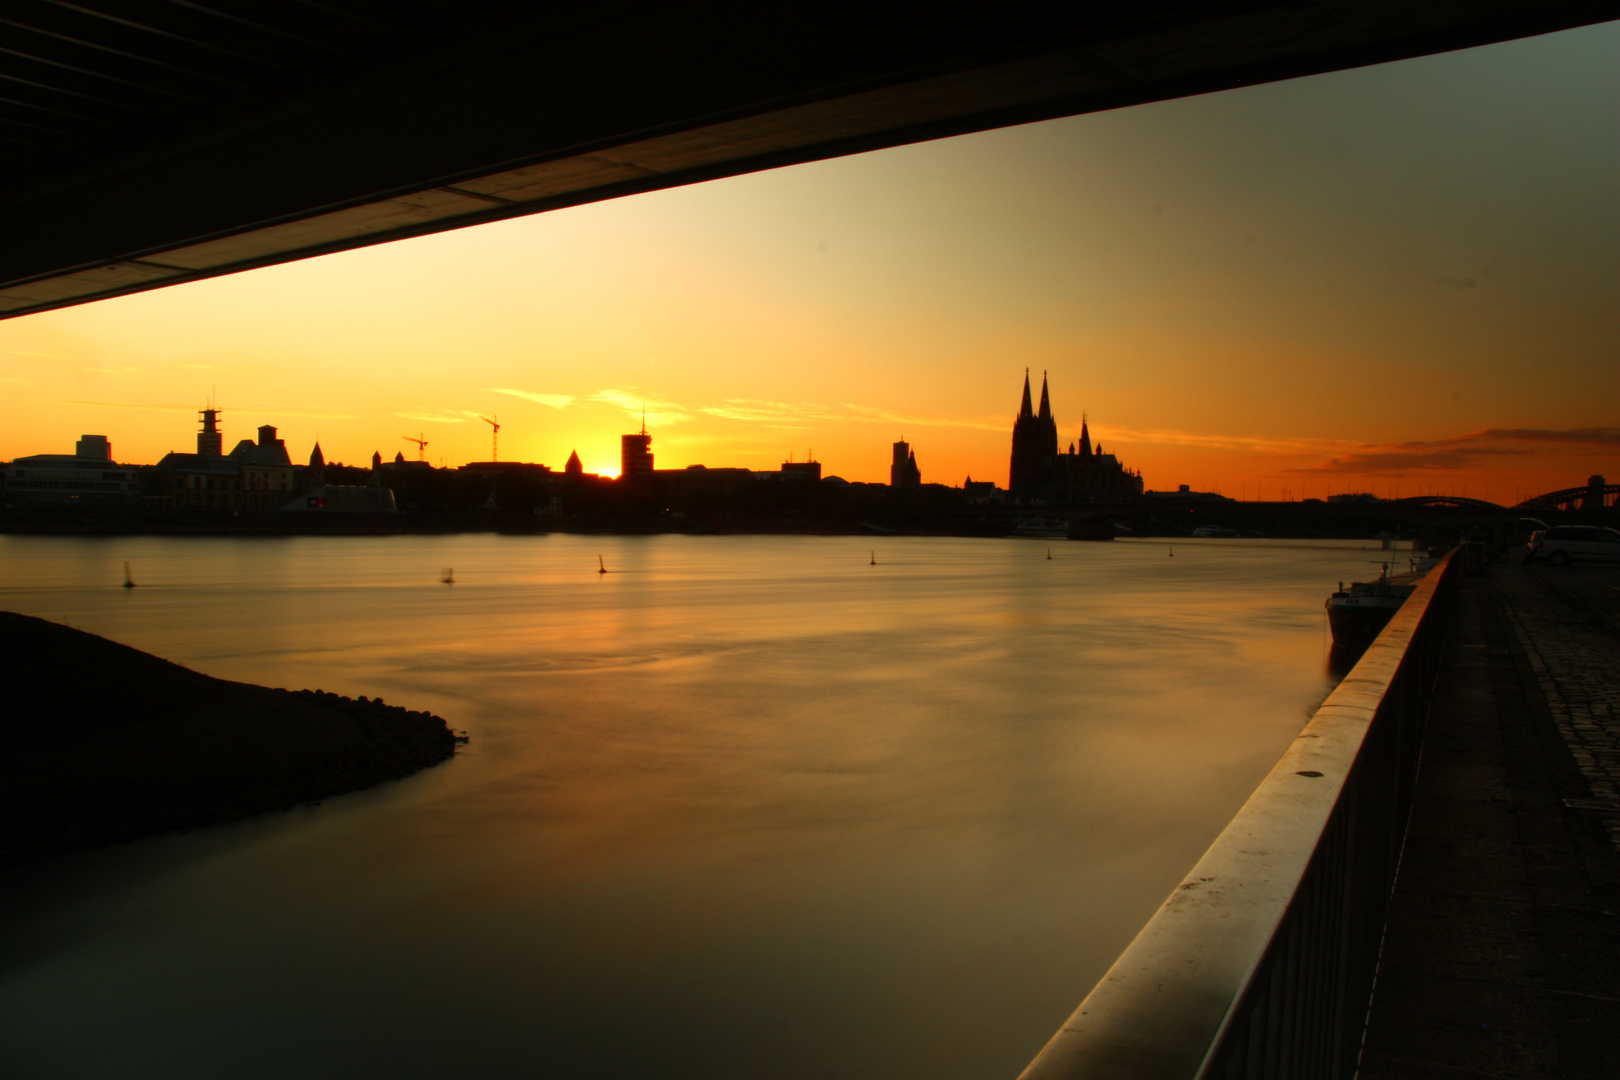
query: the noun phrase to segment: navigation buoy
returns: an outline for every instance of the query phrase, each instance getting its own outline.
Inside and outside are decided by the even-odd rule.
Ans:
[[[124,561],[125,577],[122,587],[126,589],[130,589],[136,587],[136,583],[133,582],[130,572],[130,562]]]
[[[452,585],[455,583],[453,573],[453,568],[446,568],[442,573],[443,575],[441,579],[444,584],[448,585]]]
[[[599,553],[599,574],[604,574],[608,573],[605,567],[602,556]]]
[[[1050,548],[1048,548],[1046,557],[1048,561],[1053,559]]]
[[[871,556],[869,565],[877,565],[875,558],[875,550],[871,551]]]
[[[1169,545],[1168,555],[1172,558],[1174,553],[1173,550],[1173,545]]]

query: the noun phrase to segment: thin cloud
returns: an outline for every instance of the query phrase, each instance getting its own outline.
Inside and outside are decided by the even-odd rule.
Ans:
[[[94,372],[119,374],[124,373],[136,373],[142,370],[138,367],[132,366],[115,366],[111,367],[86,367],[82,370]]]
[[[921,415],[898,413],[883,409],[846,403],[845,407],[855,414],[850,419],[872,422],[881,422],[910,427],[939,427],[978,430],[1007,431],[1010,427],[1009,419],[1003,417],[925,416]]]
[[[1351,441],[1292,437],[1240,436],[1224,434],[1194,433],[1170,429],[1138,429],[1091,424],[1093,438],[1105,438],[1110,442],[1187,446],[1215,450],[1229,450],[1260,454],[1289,455],[1330,453],[1352,449],[1359,445]]]
[[[45,352],[12,349],[6,351],[9,355],[27,356],[47,358],[65,358],[64,354],[60,354]]]
[[[194,405],[130,402],[118,402],[83,400],[51,400],[43,403],[49,404],[145,411],[178,412],[196,413],[198,407]],[[290,410],[276,407],[254,406],[246,406],[227,410],[232,413],[253,412],[272,415],[305,418],[342,420],[356,419],[356,414],[339,414]]]
[[[929,416],[899,413],[875,407],[851,404],[836,407],[809,402],[788,403],[758,399],[730,398],[719,404],[701,407],[698,412],[718,418],[778,427],[801,427],[811,423],[836,422],[883,423],[908,427],[940,427],[1003,431],[1009,426],[1004,418],[992,417]]]
[[[1291,471],[1307,473],[1360,473],[1370,475],[1391,475],[1420,470],[1454,471],[1477,466],[1496,459],[1528,457],[1543,449],[1580,448],[1606,456],[1620,451],[1620,428],[1594,427],[1573,429],[1491,428],[1436,440],[1418,440],[1396,443],[1362,445],[1347,453],[1311,467]]]
[[[682,405],[613,388],[606,388],[592,395],[590,400],[614,406],[621,409],[632,418],[641,419],[644,409],[647,424],[670,425],[692,420],[692,414]]]
[[[718,451],[748,453],[781,453],[781,442],[765,440],[749,436],[730,437],[702,434],[688,436],[672,435],[660,439],[660,444],[666,447],[675,446],[698,446]]]
[[[781,426],[814,421],[834,421],[850,419],[850,417],[836,409],[813,403],[785,403],[757,399],[731,398],[720,404],[701,407],[698,412],[719,418]]]
[[[52,400],[45,403],[49,404],[149,411],[171,411],[194,412],[196,407],[191,405],[115,402],[80,400]]]
[[[433,423],[456,423],[467,422],[477,418],[479,414],[468,412],[464,410],[433,410],[426,407],[419,406],[419,412],[411,413],[394,413],[396,417],[420,422]]]
[[[1310,474],[1331,473],[1349,473],[1365,475],[1398,475],[1415,471],[1455,471],[1479,465],[1483,459],[1529,456],[1532,452],[1526,449],[1489,447],[1445,450],[1373,449],[1352,453],[1311,467],[1289,470],[1293,472]]]
[[[304,418],[344,420],[357,419],[356,414],[339,414],[290,410],[277,407],[234,408],[234,413],[253,412],[281,417],[286,416]]]
[[[571,404],[575,399],[572,395],[552,394],[545,394],[509,388],[487,388],[491,391],[524,399],[560,410]]]
[[[1492,439],[1585,445],[1599,447],[1620,447],[1620,427],[1594,427],[1562,430],[1534,429],[1490,429],[1457,438],[1463,439]]]
[[[264,399],[256,399],[240,405],[220,406],[221,412],[236,415],[247,413],[255,413],[268,416],[342,420],[357,419],[356,414],[323,412],[303,410],[290,404]]]
[[[191,369],[202,370],[217,370],[217,366],[210,364],[185,364],[181,366]]]

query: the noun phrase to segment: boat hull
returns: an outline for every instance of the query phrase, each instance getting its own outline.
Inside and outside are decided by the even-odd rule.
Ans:
[[[1064,539],[1068,533],[1069,524],[1066,520],[1037,517],[1018,521],[1009,536],[1016,538],[1055,539]]]
[[[1328,602],[1327,611],[1334,644],[1343,649],[1362,650],[1372,643],[1404,602],[1402,598],[1388,597],[1350,597],[1333,599]]]

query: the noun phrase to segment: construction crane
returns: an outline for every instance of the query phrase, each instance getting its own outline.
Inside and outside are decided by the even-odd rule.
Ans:
[[[494,419],[480,415],[480,419],[492,426],[492,451],[491,462],[498,461],[498,435],[501,425]]]
[[[427,440],[419,435],[418,437],[404,436],[403,438],[418,445],[418,461],[425,461],[425,449],[428,444]]]

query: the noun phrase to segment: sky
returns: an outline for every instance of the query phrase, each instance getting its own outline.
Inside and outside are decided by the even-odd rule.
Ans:
[[[329,462],[418,452],[403,436],[424,437],[435,464],[489,459],[495,417],[501,458],[560,466],[577,449],[588,471],[618,472],[618,437],[646,421],[660,469],[697,463],[766,469],[813,452],[829,476],[886,482],[893,441],[911,442],[925,482],[1007,481],[1011,429],[1025,371],[1048,375],[1062,443],[1076,439],[1084,416],[1094,438],[1159,491],[1184,484],[1246,498],[1451,492],[1507,503],[1620,469],[1620,22],[1511,43],[924,143],[598,203],[0,322],[0,457],[69,452],[78,434],[106,434],[119,461],[145,463],[195,447],[196,411],[212,395],[222,408],[227,447],[272,423],[301,462],[318,438]]]

